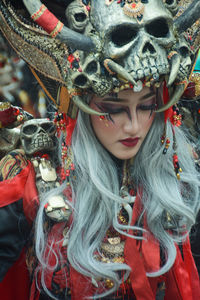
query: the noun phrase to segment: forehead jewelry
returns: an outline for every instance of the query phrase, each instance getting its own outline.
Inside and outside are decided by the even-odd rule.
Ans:
[[[117,0],[117,5],[118,3],[123,8],[124,14],[128,16],[136,19],[138,23],[142,23],[143,19],[144,12],[145,8],[144,4],[148,3],[148,0]],[[115,0],[105,0],[105,4],[108,6],[112,4]]]

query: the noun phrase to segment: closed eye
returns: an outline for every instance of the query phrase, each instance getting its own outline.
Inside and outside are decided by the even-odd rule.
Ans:
[[[123,106],[124,107],[119,106],[121,107],[117,106],[103,103],[95,103],[95,104],[102,112],[110,114],[117,114],[122,112],[127,111],[128,108]]]
[[[157,106],[156,103],[154,103],[150,105],[140,105],[136,108],[142,110],[146,111],[145,110],[147,111],[150,110],[155,110]]]
[[[157,106],[155,97],[154,97],[150,99],[137,105],[137,110],[147,111],[151,110],[149,111],[153,111],[155,110]]]
[[[112,115],[114,115],[126,112],[130,120],[131,118],[131,114],[129,108],[130,107],[122,106],[117,106],[112,104],[104,103],[95,103],[96,106],[103,112],[108,114],[107,116],[108,120],[112,121],[114,124],[114,121],[111,116]]]

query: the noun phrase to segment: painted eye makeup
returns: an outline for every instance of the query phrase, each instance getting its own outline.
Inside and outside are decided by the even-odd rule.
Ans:
[[[143,104],[139,104],[137,107],[137,109],[139,109],[143,111],[150,111],[150,116],[152,115],[153,111],[155,111],[157,107],[156,100],[154,97],[153,99],[150,99],[152,100],[146,102]]]
[[[96,106],[103,112],[108,114],[107,116],[108,120],[112,121],[114,124],[114,121],[111,116],[112,115],[119,114],[125,112],[126,112],[130,120],[131,118],[131,114],[129,108],[125,106],[117,106],[112,104],[104,103],[95,103]]]
[[[137,109],[146,110],[151,110],[156,107],[156,99],[155,97],[145,102],[141,102],[143,103],[137,105]]]

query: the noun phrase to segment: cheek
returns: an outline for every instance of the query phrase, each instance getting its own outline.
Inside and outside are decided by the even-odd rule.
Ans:
[[[155,114],[154,112],[151,117],[146,120],[146,122],[144,122],[143,127],[146,134],[147,134],[151,127],[154,120]]]
[[[106,118],[107,117],[101,116],[103,117],[99,116],[91,115],[91,123],[96,134],[99,135],[108,135],[116,130],[117,128],[116,124]]]
[[[112,117],[113,121],[109,120],[109,118],[105,116],[99,116],[91,115],[91,122],[93,127],[96,133],[96,131],[98,131],[105,130],[105,128],[107,133],[110,130],[115,130],[115,129],[120,127],[119,124],[119,123],[116,117]],[[92,102],[91,104],[90,102],[90,107],[95,110],[98,111],[100,111],[98,107]]]

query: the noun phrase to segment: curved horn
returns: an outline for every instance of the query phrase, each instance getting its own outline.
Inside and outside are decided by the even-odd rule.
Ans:
[[[80,97],[76,95],[77,96],[72,96],[72,98],[71,98],[75,105],[84,112],[88,114],[101,116],[104,115],[108,115],[107,113],[99,112],[92,109],[85,103],[82,101]]]
[[[180,63],[181,63],[180,56],[179,57],[178,53],[174,53],[169,62],[171,69],[171,70],[167,84],[168,87],[172,85],[176,78],[179,71]]]
[[[86,51],[91,51],[96,49],[96,48],[91,38],[76,32],[68,28],[62,23],[43,5],[40,0],[23,0],[23,2],[25,6],[31,15],[31,18],[48,33],[53,37],[57,37],[60,41],[66,43],[68,47],[69,46],[75,49]]]
[[[172,97],[170,101],[165,105],[159,109],[154,112],[162,112],[166,110],[172,106],[173,105],[177,103],[182,95],[185,89],[185,84],[181,84],[176,87]]]
[[[108,71],[110,70],[112,72],[116,73],[126,80],[134,85],[136,84],[136,82],[133,78],[123,67],[112,60],[110,59],[105,59],[104,61],[104,65]]]
[[[200,17],[200,1],[198,0],[194,0],[185,11],[184,13],[175,20],[174,24],[178,33],[180,33],[184,32],[196,22]]]

